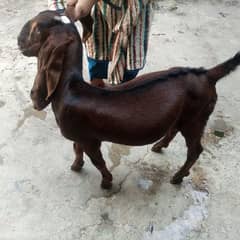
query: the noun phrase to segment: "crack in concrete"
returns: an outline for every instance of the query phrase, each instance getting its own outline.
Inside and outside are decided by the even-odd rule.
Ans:
[[[122,188],[123,185],[129,176],[132,172],[130,170],[125,176],[121,182],[119,183],[117,188],[115,189],[113,189],[109,191],[107,191],[105,196],[100,196],[92,195],[85,201],[85,205],[88,209],[89,206],[89,202],[93,200],[104,199],[108,199],[115,195],[116,195],[121,192]]]
[[[119,184],[118,183],[119,187],[118,190],[114,191],[112,195],[116,195],[121,192],[123,184],[125,183],[127,179],[130,175],[132,173],[130,170]]]
[[[84,231],[85,231],[85,232],[89,230],[87,229],[94,227],[99,226],[103,224],[103,219],[100,223],[94,224],[90,224],[82,228],[80,228],[80,233],[79,231],[80,235],[81,236],[82,236]]]
[[[105,197],[102,196],[90,195],[90,197],[85,201],[85,205],[88,209],[89,205],[89,202],[93,200],[97,200]]]
[[[24,109],[23,110],[24,114],[23,116],[18,122],[16,127],[13,131],[15,132],[22,127],[25,122],[28,118],[32,117],[32,116],[37,118],[41,120],[45,120],[47,115],[47,112],[45,111],[39,111],[41,112],[36,111],[30,106]]]
[[[131,164],[132,165],[137,165],[142,161],[140,160],[144,160],[150,152],[147,146],[147,151],[143,156],[143,157],[138,159],[137,161]]]
[[[115,225],[116,224],[112,224],[110,225],[104,222],[106,221],[102,220],[101,219],[100,223],[95,224],[91,224],[86,226],[82,228],[80,228],[80,232],[79,233],[81,237],[86,233],[89,233],[89,228],[93,228],[96,227],[98,228],[103,227],[101,228],[106,229],[106,227],[107,227],[111,226],[109,227],[113,228],[111,234],[112,232],[112,240],[113,240],[117,239],[115,235],[116,234],[115,232],[117,228]],[[102,229],[97,229],[97,231],[101,230]]]
[[[17,82],[15,82],[14,88],[16,100],[20,102],[22,104],[24,104],[26,102],[26,98],[24,94],[20,88],[19,87]]]
[[[116,239],[115,233],[115,229],[117,228],[115,223],[107,217],[107,221],[105,218],[106,217],[105,214],[106,214],[109,215],[107,213],[103,214],[101,214],[101,219],[99,223],[94,224],[90,224],[82,228],[80,228],[80,234],[81,236],[85,234],[82,232],[89,232],[89,228],[97,227],[101,227],[106,228],[104,227],[109,227],[113,228],[112,234],[112,238],[113,240]]]
[[[204,145],[204,149],[203,156],[204,154],[209,155],[210,158],[215,159],[216,159],[216,157],[212,150],[209,148],[205,146]]]
[[[128,156],[130,153],[130,147],[125,145],[116,144],[112,144],[110,148],[109,147],[109,151],[108,155],[111,160],[112,164],[113,164],[110,168],[110,170],[111,172],[121,164],[121,160],[122,156]]]
[[[0,108],[4,107],[6,103],[6,102],[0,100]]]
[[[150,152],[148,146],[147,148],[147,152],[144,154],[143,159],[144,160]],[[140,160],[137,162],[140,162],[141,158]]]
[[[4,159],[0,154],[0,166],[4,165]]]
[[[2,144],[0,144],[0,150],[8,144],[4,143]]]

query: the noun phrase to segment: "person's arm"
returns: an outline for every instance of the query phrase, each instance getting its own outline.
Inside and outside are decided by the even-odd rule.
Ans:
[[[97,1],[98,0],[67,0],[67,7],[65,12],[68,17],[72,19],[71,20],[75,21],[85,17],[90,14],[91,10],[93,6]]]
[[[61,13],[63,13],[65,8],[64,5],[64,1],[62,0],[48,0],[48,9],[51,10],[57,11]]]

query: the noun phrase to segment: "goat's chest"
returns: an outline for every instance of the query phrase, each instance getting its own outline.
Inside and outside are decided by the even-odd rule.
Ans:
[[[56,116],[56,120],[63,136],[68,139],[73,141],[77,141],[80,142],[82,138],[83,139],[87,138],[89,133],[88,121],[87,117],[83,114],[79,113],[78,109],[75,108],[71,106],[66,106],[60,110]]]

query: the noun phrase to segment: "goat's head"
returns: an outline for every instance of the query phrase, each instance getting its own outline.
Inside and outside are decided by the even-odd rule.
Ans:
[[[64,24],[60,21],[60,17],[59,14],[55,11],[43,11],[33,18],[26,23],[23,27],[18,37],[18,44],[19,48],[24,55],[27,56],[37,56],[42,45],[49,35],[49,31],[53,26]]]
[[[67,46],[73,41],[73,37],[69,33],[63,25],[57,13],[53,11],[44,11],[39,14],[35,17],[26,23],[20,33],[18,40],[18,44],[20,49],[25,56],[38,56],[38,70],[31,92],[31,97],[35,109],[40,110],[44,108],[50,103],[51,99],[50,99],[57,87],[61,77],[64,70],[63,62],[68,48]]]

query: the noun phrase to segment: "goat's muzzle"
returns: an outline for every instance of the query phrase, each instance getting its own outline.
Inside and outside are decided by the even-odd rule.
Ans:
[[[51,100],[47,99],[48,100],[44,99],[44,97],[40,97],[38,95],[40,94],[36,92],[38,91],[34,92],[36,91],[31,90],[30,95],[31,100],[32,98],[33,108],[36,110],[40,111],[44,109],[50,102],[50,101]]]

